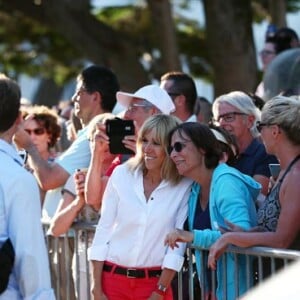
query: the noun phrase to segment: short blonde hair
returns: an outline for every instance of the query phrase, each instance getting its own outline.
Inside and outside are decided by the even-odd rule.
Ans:
[[[262,123],[269,124],[269,125],[274,124],[278,125],[285,133],[287,137],[292,143],[296,145],[300,145],[300,100],[295,97],[277,96],[267,101],[262,110]]]
[[[161,178],[165,180],[170,181],[174,184],[179,182],[181,178],[179,174],[175,165],[169,156],[167,151],[169,143],[169,134],[174,128],[178,126],[181,122],[177,117],[169,115],[162,114],[158,114],[152,116],[147,119],[139,131],[136,145],[137,151],[136,155],[128,161],[129,168],[133,171],[141,167],[144,172],[146,168],[142,151],[142,142],[144,138],[145,134],[153,130],[155,131],[155,135],[157,140],[160,144],[164,151],[166,155],[163,163],[161,167]]]

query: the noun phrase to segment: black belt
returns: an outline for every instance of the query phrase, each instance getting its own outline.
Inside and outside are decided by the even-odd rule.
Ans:
[[[118,266],[117,265],[114,269],[113,273],[116,274],[127,276],[129,278],[145,278],[148,274],[149,279],[151,277],[158,277],[160,276],[162,271],[160,270],[155,270],[139,269],[129,268],[125,268]],[[112,265],[104,264],[103,269],[103,271],[110,272],[113,270],[113,266]]]

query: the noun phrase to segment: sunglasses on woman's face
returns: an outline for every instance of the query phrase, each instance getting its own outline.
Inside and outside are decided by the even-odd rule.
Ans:
[[[168,153],[170,156],[174,149],[177,153],[180,153],[183,149],[183,148],[187,147],[185,146],[187,145],[181,142],[175,142],[173,146],[171,144],[168,148]]]
[[[30,129],[23,129],[30,135],[32,134],[37,135],[41,135],[45,133],[45,128],[41,127],[40,128]]]

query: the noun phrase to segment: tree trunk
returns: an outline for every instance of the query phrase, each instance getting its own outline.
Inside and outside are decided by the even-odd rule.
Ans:
[[[11,13],[16,11],[34,19],[42,24],[49,26],[67,39],[77,50],[94,63],[104,65],[113,69],[117,75],[120,81],[122,89],[132,91],[149,82],[149,79],[138,59],[140,54],[134,45],[134,41],[130,40],[127,36],[123,36],[95,18],[90,14],[87,0],[80,1],[81,7],[78,2],[74,5],[76,1],[62,0],[58,1],[54,0],[41,1],[41,5],[35,5],[34,1],[24,0],[10,0],[1,2],[1,9]]]
[[[269,0],[269,7],[271,18],[271,23],[276,25],[278,28],[287,26],[286,19],[286,1],[284,0]]]
[[[256,84],[257,67],[252,28],[252,17],[250,0],[203,0],[205,12],[207,41],[211,63],[214,70],[214,87],[215,97],[234,90],[239,90],[247,92],[253,92]]]
[[[33,99],[31,99],[33,104],[38,105],[46,105],[50,107],[56,106],[58,102],[63,99],[60,98],[62,93],[62,87],[58,87],[52,79],[42,79],[35,94]]]
[[[179,57],[178,48],[178,44],[176,39],[175,28],[173,21],[172,14],[172,9],[169,0],[162,1],[160,0],[148,0],[148,5],[151,12],[152,20],[153,27],[156,34],[157,42],[161,50],[162,58],[161,57],[162,62],[159,67],[158,73],[162,74],[168,71],[175,70],[179,71],[181,68]]]

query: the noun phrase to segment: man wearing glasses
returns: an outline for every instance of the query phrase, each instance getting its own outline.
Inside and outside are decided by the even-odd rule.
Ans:
[[[117,99],[118,103],[122,105],[125,109],[124,119],[134,121],[136,134],[148,117],[156,114],[161,113],[169,115],[175,110],[175,106],[171,98],[165,90],[156,85],[148,85],[141,88],[134,93],[133,94],[124,92],[121,91],[117,92]],[[135,152],[136,142],[136,136],[125,136],[124,145]]]
[[[234,165],[240,171],[252,177],[262,185],[262,194],[267,195],[270,174],[269,167],[269,163],[277,163],[277,159],[273,156],[267,154],[264,146],[259,137],[259,133],[256,127],[257,122],[260,120],[260,111],[257,109],[252,100],[247,94],[239,91],[235,91],[230,93],[222,95],[215,100],[212,107],[213,113],[213,120],[215,124],[220,126],[226,130],[236,138],[239,150],[239,154]]]

